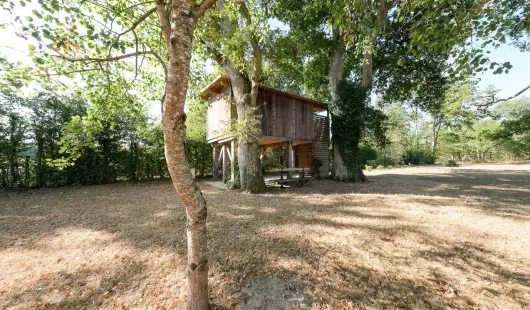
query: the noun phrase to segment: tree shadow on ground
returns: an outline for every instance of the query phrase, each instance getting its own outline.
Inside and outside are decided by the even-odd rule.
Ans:
[[[307,189],[302,189],[301,193],[326,194],[334,193],[339,194],[353,193],[381,195],[408,195],[441,198],[449,198],[455,200],[472,198],[477,200],[480,209],[505,217],[530,221],[530,207],[527,203],[530,199],[530,172],[516,171],[491,171],[469,170],[458,170],[450,173],[440,174],[429,173],[417,174],[386,173],[369,177],[369,182],[362,184],[343,183],[325,184],[313,186]],[[444,204],[444,200],[433,199],[432,203]],[[413,201],[419,197],[412,197]]]
[[[359,308],[444,309],[527,307],[530,294],[530,269],[517,256],[484,247],[469,236],[456,240],[434,231],[394,209],[398,195],[403,201],[427,208],[445,206],[439,200],[445,198],[452,204],[462,208],[492,211],[499,219],[525,221],[529,201],[524,199],[525,192],[512,189],[528,184],[529,174],[494,173],[488,177],[472,172],[445,175],[375,175],[368,184],[351,184],[328,181],[316,181],[303,188],[275,189],[266,194],[250,195],[203,185],[203,192],[209,204],[210,289],[213,303],[219,308],[230,308],[241,288],[254,278],[265,276],[276,276],[293,283],[313,296],[315,303],[324,307],[328,304],[335,308],[354,305]],[[42,247],[42,241],[54,237],[62,229],[100,231],[113,237],[107,241],[118,248],[123,243],[134,247],[132,261],[119,265],[130,278],[123,277],[114,268],[103,266],[89,270],[81,266],[61,277],[61,271],[51,271],[28,290],[2,300],[3,304],[15,304],[25,298],[30,298],[29,304],[38,304],[38,297],[83,282],[90,274],[104,276],[109,270],[116,280],[98,282],[103,291],[110,291],[110,295],[64,296],[49,306],[56,309],[71,308],[78,303],[92,310],[111,300],[125,299],[132,290],[111,290],[115,282],[130,285],[171,273],[178,279],[184,278],[185,236],[185,213],[169,182],[140,183],[44,190],[5,195],[0,198],[0,246],[2,253],[13,255],[23,251]],[[173,296],[175,287],[161,287],[162,292],[138,288],[133,291],[152,300],[153,305]],[[176,261],[168,266],[182,265],[182,269],[159,268],[148,259],[163,252]],[[129,272],[126,265],[139,263],[141,267]],[[43,286],[43,291],[34,296],[28,292]],[[470,203],[458,206],[463,197],[469,197]],[[476,186],[492,186],[500,189],[480,189]],[[185,285],[176,284],[179,290],[185,291]]]

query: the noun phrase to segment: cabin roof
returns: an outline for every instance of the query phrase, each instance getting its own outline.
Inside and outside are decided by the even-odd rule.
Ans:
[[[221,90],[230,85],[228,77],[221,75],[212,82],[206,86],[201,90],[201,94],[205,99],[213,94],[221,92]],[[305,101],[311,103],[315,106],[322,109],[327,109],[327,104],[313,99],[301,96],[286,92],[260,85],[259,88],[267,90],[275,93],[294,98]]]

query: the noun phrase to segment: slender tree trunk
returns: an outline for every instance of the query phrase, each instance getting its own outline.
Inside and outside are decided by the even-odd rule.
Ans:
[[[1,167],[0,168],[0,187],[5,188],[7,187],[7,175],[6,170],[3,166]]]
[[[24,169],[24,184],[26,188],[30,188],[31,184],[30,175],[30,156],[26,156],[25,158]]]
[[[168,60],[165,91],[162,117],[166,159],[169,172],[174,186],[180,198],[186,209],[187,221],[188,269],[187,267],[188,288],[187,310],[209,310],[208,291],[207,226],[206,228],[207,211],[206,202],[192,175],[185,153],[186,132],[185,127],[186,115],[184,109],[188,85],[193,37],[197,20],[214,2],[206,0],[200,7],[192,6],[194,2],[185,0],[171,0],[171,23],[166,19],[167,13],[164,0],[155,0],[162,33],[168,50]]]
[[[35,134],[37,145],[36,169],[36,187],[39,188],[43,187],[44,183],[43,159],[44,157],[44,143],[41,128],[37,128],[35,132]]]
[[[433,123],[433,138],[432,142],[431,147],[433,154],[436,154],[438,141],[439,133],[439,132],[441,128],[441,124],[442,124],[441,120],[435,120]]]
[[[16,129],[17,131],[17,121],[16,117],[11,115],[10,118],[10,151],[8,160],[9,162],[9,166],[11,177],[10,183],[11,187],[17,187],[21,185],[21,179],[19,170],[18,157],[18,144],[19,142],[16,136],[17,136]]]
[[[101,143],[102,143],[102,173],[102,177],[103,183],[107,183],[111,181],[110,172],[109,158],[110,156],[110,140],[108,139],[102,139]]]

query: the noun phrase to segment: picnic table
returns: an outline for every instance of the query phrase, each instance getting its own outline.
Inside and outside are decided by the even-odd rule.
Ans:
[[[280,172],[280,179],[272,179],[265,181],[268,183],[276,183],[280,184],[282,188],[288,183],[299,183],[302,187],[306,183],[311,179],[311,169],[308,167],[294,167],[290,168],[280,167],[281,168],[276,168],[268,171],[275,172]],[[288,172],[299,172],[299,176],[296,178],[290,176]],[[284,173],[287,173],[286,177],[284,179]]]

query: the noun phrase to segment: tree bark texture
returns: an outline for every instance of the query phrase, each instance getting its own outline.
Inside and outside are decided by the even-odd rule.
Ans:
[[[336,41],[336,46],[330,56],[329,85],[332,102],[336,102],[338,98],[337,91],[338,85],[343,77],[343,72],[345,52],[345,46],[343,42],[341,32],[337,29],[333,29],[333,36]],[[352,170],[348,168],[342,157],[340,150],[340,146],[333,140],[333,154],[332,177],[336,180],[346,182],[366,180],[361,168]],[[333,115],[331,115],[332,119],[331,120],[333,123]]]
[[[156,7],[162,33],[168,49],[168,60],[165,92],[163,102],[163,113],[162,117],[165,147],[165,152],[168,168],[173,184],[180,198],[186,209],[187,219],[187,236],[188,258],[187,274],[188,286],[187,309],[192,310],[202,310],[209,309],[208,288],[207,230],[206,226],[207,212],[206,202],[192,175],[190,167],[185,154],[185,145],[186,135],[185,124],[186,116],[184,109],[188,85],[194,31],[196,26],[197,20],[214,2],[207,0],[203,1],[202,6],[196,6],[193,1],[181,0],[172,0],[170,22],[166,19],[167,13],[164,0],[155,0]]]
[[[258,140],[257,137],[251,141],[238,141],[237,151],[241,189],[253,193],[258,193],[264,191],[265,185],[262,173]],[[253,108],[258,106],[252,100],[252,84],[247,75],[234,68],[230,63],[225,62],[223,68],[230,80],[236,106],[238,121],[240,123],[244,122],[246,117],[251,113]]]
[[[257,101],[259,86],[259,79],[262,69],[262,60],[261,49],[257,39],[252,34],[249,38],[253,54],[253,68],[251,77],[245,72],[235,66],[232,60],[220,54],[216,48],[207,45],[208,49],[217,63],[223,68],[230,81],[232,93],[236,106],[238,123],[243,123],[253,112],[254,109],[257,114]],[[241,189],[250,193],[257,193],[261,192],[266,188],[262,174],[258,138],[257,136],[250,139],[241,139],[237,136],[238,142],[237,154]],[[232,21],[226,16],[221,19],[219,26],[219,30],[223,36],[229,37],[233,35],[235,29],[241,26],[236,22]],[[239,9],[240,13],[247,27],[252,24],[251,16],[249,11],[244,2],[239,2]],[[224,4],[224,0],[217,0],[217,6],[221,8]],[[260,128],[254,128],[256,131]]]

